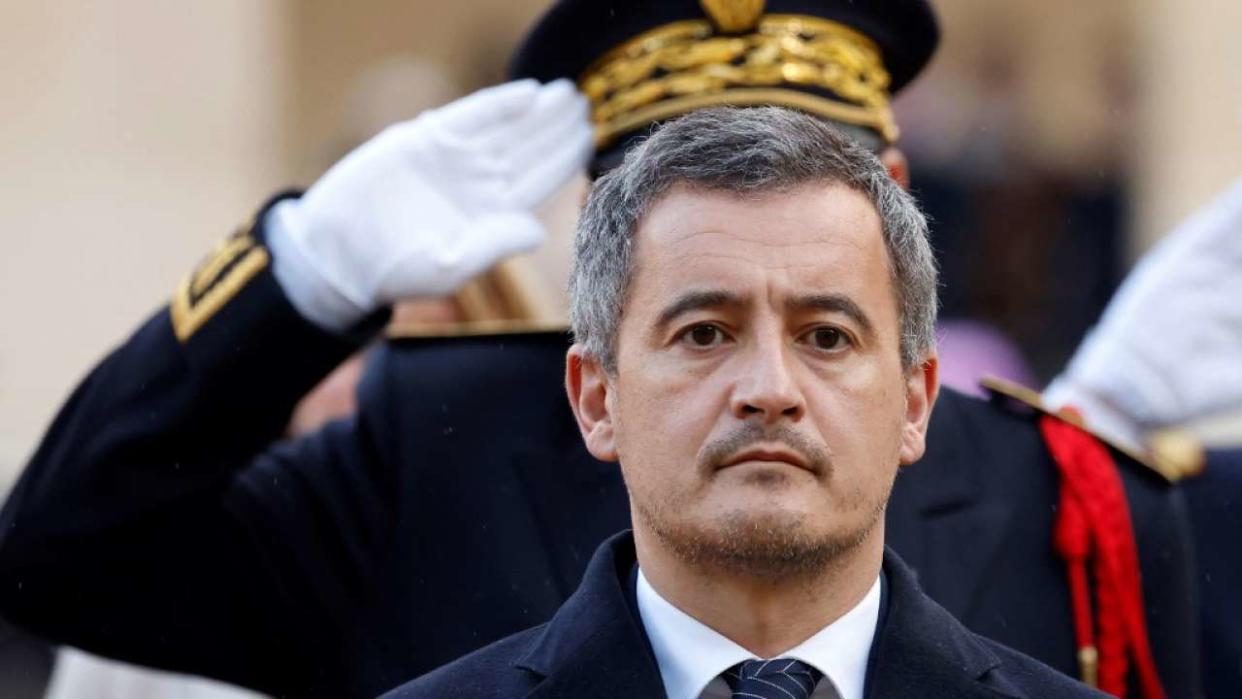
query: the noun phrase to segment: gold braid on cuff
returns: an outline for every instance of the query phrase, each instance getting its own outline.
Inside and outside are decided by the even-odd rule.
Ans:
[[[877,46],[869,38],[835,21],[797,15],[767,15],[747,34],[721,34],[708,19],[674,22],[646,32],[609,51],[584,72],[579,85],[591,102],[597,148],[607,147],[621,135],[655,122],[710,105],[773,105],[790,107],[830,119],[875,129],[889,144],[896,140],[898,131],[891,112],[888,90],[890,79]],[[826,90],[838,99],[821,96],[809,90]]]

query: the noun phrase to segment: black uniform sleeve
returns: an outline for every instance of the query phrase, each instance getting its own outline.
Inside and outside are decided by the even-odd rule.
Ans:
[[[340,424],[304,442],[275,447],[294,404],[381,324],[377,317],[350,339],[325,333],[303,319],[287,301],[272,273],[260,230],[245,230],[229,239],[187,279],[169,307],[156,314],[85,379],[63,407],[0,513],[0,614],[51,640],[139,663],[208,675],[274,693],[285,693],[290,675],[314,679],[304,666],[303,650],[283,639],[296,638],[296,625],[315,623],[314,610],[303,606],[311,592],[275,564],[269,542],[238,514],[249,480],[272,476],[273,464],[308,463],[325,472],[347,472],[360,460],[367,434]]]

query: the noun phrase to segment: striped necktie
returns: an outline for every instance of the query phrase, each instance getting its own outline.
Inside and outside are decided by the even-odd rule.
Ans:
[[[725,671],[722,676],[730,687],[734,699],[809,699],[814,688],[823,675],[820,671],[809,665],[793,658],[778,658],[769,660],[746,660]]]

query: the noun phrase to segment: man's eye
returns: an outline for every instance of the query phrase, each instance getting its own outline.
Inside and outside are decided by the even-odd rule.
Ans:
[[[713,347],[718,344],[724,339],[723,332],[717,327],[713,325],[701,324],[690,328],[684,337],[691,346],[701,348]]]
[[[828,351],[832,351],[844,349],[848,345],[849,341],[845,333],[836,328],[828,327],[821,327],[814,330],[810,333],[809,338],[810,343],[817,349]]]

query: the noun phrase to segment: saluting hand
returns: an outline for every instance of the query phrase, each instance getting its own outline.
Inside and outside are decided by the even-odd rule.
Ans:
[[[542,85],[531,79],[482,90],[410,121],[391,126],[337,163],[299,199],[283,201],[271,210],[267,221],[276,277],[302,315],[328,330],[343,330],[373,311],[401,299],[447,295],[503,258],[537,247],[546,233],[532,211],[585,166],[591,152],[592,134],[586,101],[566,79]]]
[[[1238,181],[1148,252],[1117,291],[1098,324],[1077,351],[1064,374],[1050,386],[1045,396],[1054,405],[1073,403],[1084,409],[1088,422],[1113,438],[1139,445],[1144,430],[1178,424],[1216,412],[1236,410],[1242,406],[1242,238],[1242,181]]]

